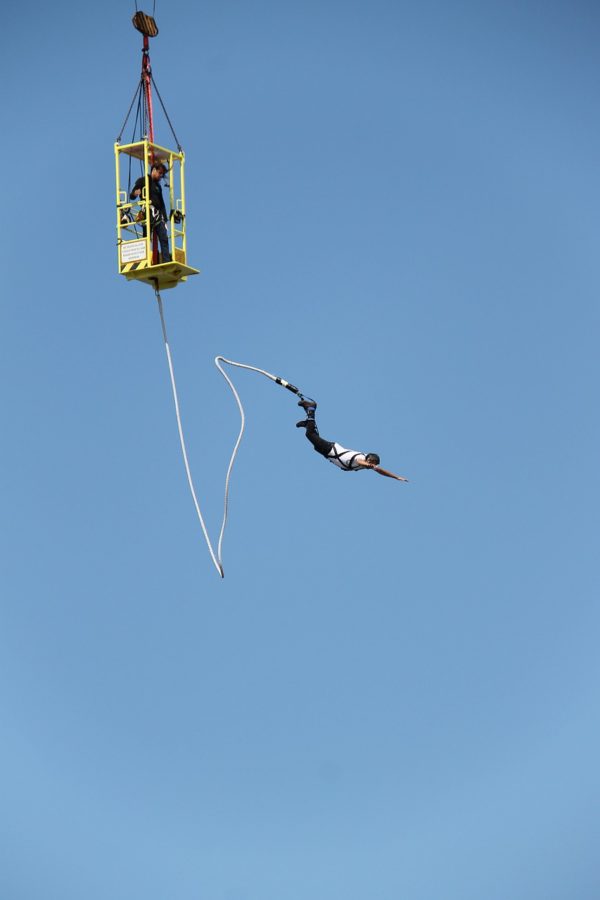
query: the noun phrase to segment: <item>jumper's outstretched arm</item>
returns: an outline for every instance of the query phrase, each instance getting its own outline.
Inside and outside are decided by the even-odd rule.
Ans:
[[[402,476],[393,473],[378,466],[373,466],[373,470],[379,474],[388,477],[398,480],[402,482],[408,482],[408,479]]]
[[[371,469],[381,475],[398,480],[402,482],[408,482],[408,479],[402,476],[397,475],[376,465],[366,462],[361,462],[360,465]]]

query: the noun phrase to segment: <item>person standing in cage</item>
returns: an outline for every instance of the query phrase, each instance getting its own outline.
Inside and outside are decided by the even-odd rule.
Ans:
[[[160,245],[162,263],[171,262],[171,256],[169,248],[168,232],[166,227],[167,215],[160,181],[167,173],[167,166],[161,161],[151,164],[149,183],[149,191],[151,231],[156,234]],[[145,187],[146,180],[143,175],[135,183],[130,195],[130,199],[136,199],[140,197]]]
[[[296,423],[296,427],[305,429],[306,437],[313,446],[314,450],[319,453],[332,463],[345,471],[358,471],[366,469],[371,469],[379,474],[404,482],[409,481],[405,477],[397,475],[379,467],[380,458],[378,454],[370,452],[366,454],[361,452],[344,448],[338,443],[325,440],[320,435],[315,421],[316,401],[301,399],[298,404],[306,411],[306,419]]]

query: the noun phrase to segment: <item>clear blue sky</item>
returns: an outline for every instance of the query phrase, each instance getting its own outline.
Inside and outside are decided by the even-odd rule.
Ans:
[[[210,563],[185,480],[156,305],[151,290],[116,275],[113,145],[139,77],[141,40],[130,24],[134,3],[34,3],[5,10],[2,40],[4,150],[1,389],[3,398],[0,665],[0,898],[7,900],[596,900],[600,895],[600,785],[598,505],[600,9],[585,2],[319,2],[157,1],[159,36],[152,44],[153,72],[187,156],[189,262],[203,271],[164,299],[194,477],[212,534],[218,534],[225,470],[238,425],[235,403],[211,361],[217,353],[276,372],[318,399],[322,435],[354,448],[379,451],[383,465],[411,478],[407,486],[367,473],[347,476],[321,460],[294,425],[299,415],[293,396],[250,372],[234,373],[249,421],[234,477],[223,582]]]

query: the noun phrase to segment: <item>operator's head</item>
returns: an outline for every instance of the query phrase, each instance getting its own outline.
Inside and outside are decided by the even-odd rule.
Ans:
[[[155,180],[159,180],[167,174],[167,168],[164,163],[160,162],[152,163],[151,170],[151,177]]]
[[[380,461],[380,456],[376,453],[371,452],[366,455],[366,461],[370,464],[375,466],[379,465]]]

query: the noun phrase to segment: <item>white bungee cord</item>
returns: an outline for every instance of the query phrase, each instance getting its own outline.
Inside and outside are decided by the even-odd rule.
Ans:
[[[225,529],[228,516],[229,488],[232,471],[245,428],[245,413],[239,396],[233,383],[223,368],[221,363],[256,372],[303,398],[298,388],[277,376],[257,367],[230,360],[220,355],[215,357],[215,364],[232,391],[240,413],[240,428],[228,466],[225,482],[223,515],[216,554],[211,541],[202,514],[194,486],[186,449],[174,372],[166,328],[162,300],[157,287],[155,292],[158,305],[169,370],[181,448],[189,486],[199,520],[211,558],[220,576],[224,578],[224,570],[222,560],[222,549]]]
[[[176,383],[164,317],[162,301],[159,291],[155,290],[159,310],[171,382],[180,441],[181,448],[189,486],[200,524],[213,562],[222,579],[224,575],[222,564],[215,554],[202,514],[195,490],[188,460],[180,413]]]

